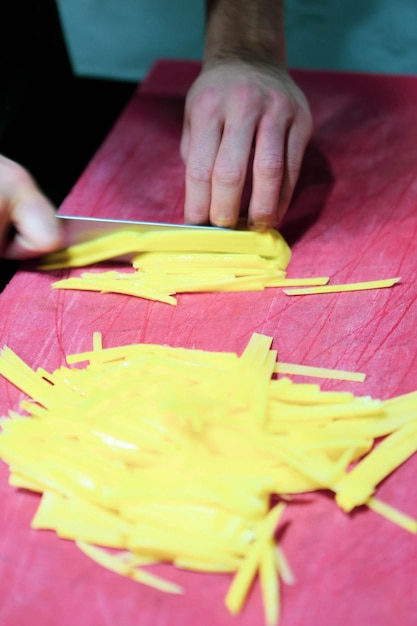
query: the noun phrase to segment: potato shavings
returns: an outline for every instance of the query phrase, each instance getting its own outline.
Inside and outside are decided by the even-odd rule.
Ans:
[[[68,289],[123,294],[161,302],[175,306],[177,301],[174,295],[179,293],[263,291],[268,288],[302,285],[322,284],[329,279],[323,277],[311,278],[286,279],[283,271],[259,271],[255,273],[250,269],[244,268],[225,271],[215,269],[196,271],[194,267],[188,269],[188,273],[184,272],[175,274],[163,269],[152,268],[133,272],[85,272],[77,277],[71,277],[54,282],[51,286],[56,289]]]
[[[285,268],[288,264],[291,254],[289,247],[278,231],[270,228],[264,232],[242,229],[233,230],[225,229],[200,229],[183,227],[179,229],[162,228],[148,229],[143,232],[135,232],[126,230],[107,235],[48,254],[41,261],[39,268],[45,270],[57,269],[67,267],[81,267],[102,261],[130,254],[136,254],[135,264],[141,263],[137,255],[146,253],[146,259],[149,266],[150,253],[182,253],[211,253],[252,255],[279,261],[279,268]],[[259,265],[266,265],[261,261],[255,261]],[[273,261],[265,267],[275,266]],[[210,258],[205,266],[210,267]],[[230,260],[225,259],[226,267]]]
[[[48,255],[42,261],[38,269],[47,270],[81,267],[131,253],[133,271],[84,272],[79,275],[56,281],[51,285],[55,289],[61,289],[123,294],[177,306],[175,295],[181,293],[262,291],[268,288],[325,285],[328,281],[328,277],[286,278],[286,271],[291,255],[289,247],[278,231],[270,229],[262,233],[248,230],[189,229],[185,228],[176,230],[163,229],[141,233],[125,231],[73,246]]]
[[[293,584],[296,578],[276,537],[283,515],[291,514],[291,495],[325,489],[335,492],[335,501],[346,513],[363,504],[410,533],[417,534],[417,520],[377,498],[377,485],[417,450],[417,391],[384,401],[347,392],[323,391],[318,384],[292,382],[287,376],[274,377],[278,356],[270,337],[254,333],[241,354],[205,351],[148,344],[138,344],[105,348],[100,333],[93,333],[93,350],[67,356],[68,365],[51,372],[39,367],[36,372],[7,347],[0,352],[0,374],[30,396],[20,406],[29,416],[19,416],[14,410],[2,421],[0,456],[10,467],[10,484],[43,494],[31,528],[53,530],[61,539],[73,540],[88,557],[109,570],[168,593],[180,594],[184,591],[176,582],[163,579],[148,568],[161,563],[171,563],[174,568],[232,576],[224,604],[233,615],[242,610],[255,580],[259,579],[267,626],[278,625],[282,598],[281,583]]]
[[[280,288],[289,296],[356,291],[391,287],[400,281],[400,277],[373,281],[330,285],[329,277],[321,276],[288,278],[286,272],[291,256],[291,250],[279,232],[271,228],[263,232],[251,231],[244,227],[234,230],[220,229],[185,228],[179,229],[159,228],[136,232],[126,230],[78,244],[45,256],[38,269],[47,270],[82,267],[110,259],[130,259],[134,271],[84,272],[80,275],[52,282],[53,289],[60,289],[122,294],[177,306],[176,294],[184,293],[237,292],[263,291],[269,288]]]

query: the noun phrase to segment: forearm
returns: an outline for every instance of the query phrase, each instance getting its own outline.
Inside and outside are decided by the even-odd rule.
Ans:
[[[277,63],[283,66],[286,64],[284,22],[284,9],[283,0],[206,0],[206,33],[204,63],[209,64],[217,61],[239,59],[254,63]]]

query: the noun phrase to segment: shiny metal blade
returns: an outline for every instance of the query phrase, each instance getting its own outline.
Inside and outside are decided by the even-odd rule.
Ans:
[[[82,217],[57,214],[63,228],[63,239],[65,247],[72,245],[96,239],[105,235],[126,231],[132,231],[142,233],[149,231],[164,230],[170,229],[177,230],[187,229],[206,230],[227,230],[212,226],[201,226],[182,224],[177,224],[110,219],[106,219],[90,217]]]

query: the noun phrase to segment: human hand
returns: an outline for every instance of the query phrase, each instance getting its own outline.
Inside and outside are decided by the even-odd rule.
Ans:
[[[278,225],[287,209],[298,177],[305,149],[312,132],[312,118],[306,98],[287,72],[277,64],[252,64],[237,60],[207,65],[189,90],[186,101],[184,124],[180,150],[186,168],[185,179],[186,190],[184,216],[186,222],[196,224],[210,223],[224,227],[235,227],[239,215],[242,193],[253,147],[252,187],[248,212],[249,224],[260,229]]]
[[[9,259],[24,259],[39,256],[58,248],[61,243],[60,232],[54,208],[47,198],[43,195],[30,175],[25,169],[16,163],[0,155],[0,256]]]

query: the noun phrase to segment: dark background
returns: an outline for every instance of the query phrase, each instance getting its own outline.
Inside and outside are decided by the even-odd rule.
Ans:
[[[0,37],[0,153],[20,163],[30,171],[46,195],[58,207],[70,190],[108,132],[120,112],[136,88],[137,83],[84,78],[74,76],[67,52],[57,11],[54,0],[9,0],[1,10]],[[18,263],[0,260],[0,290],[5,285],[18,267]]]

